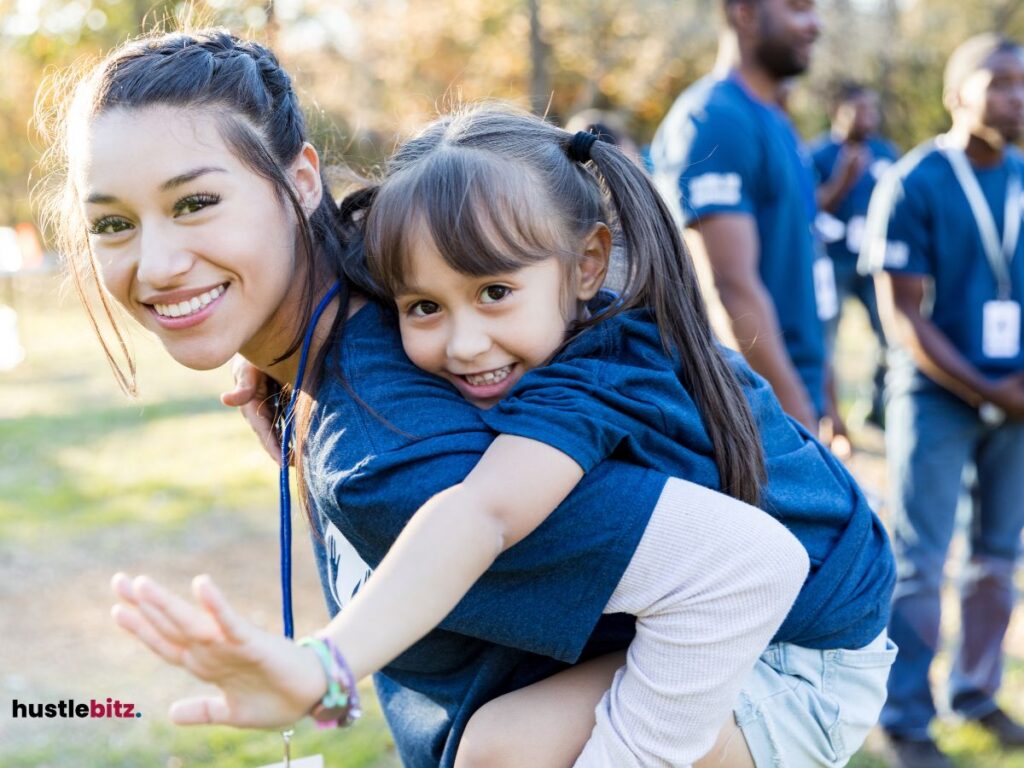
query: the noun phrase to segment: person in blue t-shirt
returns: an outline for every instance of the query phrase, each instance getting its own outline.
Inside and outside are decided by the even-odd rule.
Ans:
[[[338,206],[325,194],[316,151],[305,139],[305,123],[288,75],[264,46],[217,30],[147,36],[120,46],[81,79],[54,123],[48,214],[95,327],[113,332],[107,355],[125,390],[134,390],[134,366],[110,301],[115,301],[185,366],[206,370],[241,355],[243,385],[224,399],[253,412],[268,397],[295,404],[296,460],[314,528],[313,541],[332,613],[349,601],[424,501],[465,479],[496,438],[476,409],[448,384],[414,366],[403,353],[395,317],[377,300],[361,259],[356,221],[370,197],[364,190]],[[636,619],[627,613],[602,615],[632,564],[668,524],[685,547],[652,574],[693,572],[677,582],[672,604],[695,618],[677,638],[707,652],[706,665],[717,682],[699,692],[712,704],[765,646],[801,581],[807,558],[800,544],[780,523],[742,501],[647,468],[609,458],[586,475],[538,529],[502,554],[439,626],[380,672],[375,681],[403,763],[416,768],[453,765],[466,722],[488,701],[572,666],[584,678],[632,641]],[[290,722],[305,715],[350,720],[355,694],[353,676],[322,638],[301,646],[240,621],[205,578],[193,583],[200,610],[146,580],[115,577],[117,620],[162,658],[204,678],[232,680],[230,692],[176,703],[171,716],[178,723],[222,722],[255,727]],[[198,640],[209,649],[228,647],[283,662],[268,669],[183,651],[181,644]],[[415,618],[386,611],[359,627],[364,650],[381,654],[371,635]],[[593,729],[593,710],[571,720],[549,718],[548,726],[588,733]],[[750,646],[750,658],[720,653],[721,642]],[[264,687],[268,672],[283,682],[283,690]],[[416,592],[426,611],[437,603]],[[529,482],[507,497],[531,492]]]
[[[821,26],[813,3],[793,3],[782,0],[723,0],[728,26],[722,42],[733,54],[723,57],[732,68],[703,79],[679,97],[658,130],[652,149],[656,182],[686,230],[687,242],[698,261],[707,262],[738,347],[754,369],[769,381],[786,411],[815,435],[825,410],[825,351],[822,321],[835,315],[836,303],[830,264],[817,243],[812,228],[816,213],[813,170],[810,159],[778,100],[789,79],[805,71]]]
[[[853,81],[840,84],[833,107],[830,132],[811,142],[810,149],[819,185],[817,195],[820,211],[815,225],[832,261],[836,283],[839,312],[828,324],[826,333],[830,358],[834,353],[834,344],[843,305],[848,298],[855,297],[865,309],[879,348],[873,379],[872,398],[867,420],[882,426],[886,343],[879,316],[872,277],[857,273],[857,265],[871,193],[881,175],[899,156],[893,144],[878,135],[880,112],[877,94],[871,89]],[[834,380],[829,379],[833,390],[829,400],[835,403]]]
[[[953,118],[951,131],[913,150],[884,177],[871,200],[864,256],[871,268],[881,271],[878,298],[892,321],[889,337],[893,346],[886,423],[891,512],[899,574],[889,631],[902,648],[889,682],[889,697],[881,720],[900,766],[951,766],[928,735],[928,727],[936,712],[929,686],[929,670],[939,643],[940,589],[964,477],[971,487],[970,551],[960,588],[962,617],[961,638],[949,684],[952,709],[992,730],[1004,745],[1024,746],[1024,729],[1005,714],[995,700],[1002,676],[1002,644],[1014,603],[1013,572],[1019,556],[1024,515],[1021,492],[1024,469],[1024,352],[1021,348],[1021,303],[1024,298],[1024,238],[1020,238],[1024,161],[1012,144],[1024,135],[1024,51],[1018,44],[989,34],[965,41],[950,57],[944,77],[945,102]]]
[[[404,350],[410,361],[484,410],[480,417],[498,436],[465,480],[438,495],[416,513],[370,579],[326,630],[358,677],[383,665],[437,625],[482,606],[460,602],[479,578],[530,533],[543,531],[559,503],[581,480],[611,458],[665,471],[761,505],[799,537],[812,566],[791,610],[759,618],[758,625],[773,625],[774,645],[764,653],[762,636],[749,625],[753,603],[731,615],[700,618],[686,608],[693,562],[679,516],[654,514],[605,611],[638,616],[627,666],[617,654],[604,666],[569,673],[494,701],[470,721],[455,765],[521,762],[526,743],[544,754],[577,755],[576,765],[690,765],[712,748],[719,730],[736,764],[767,765],[780,761],[843,766],[876,719],[894,650],[883,633],[894,571],[885,531],[840,463],[782,410],[771,389],[736,356],[727,359],[714,342],[689,260],[670,216],[647,177],[618,150],[589,133],[568,134],[533,116],[490,107],[440,119],[396,152],[365,216],[365,245],[371,272],[394,302]],[[605,221],[618,221],[627,278],[621,296],[597,296],[608,267],[613,236]],[[593,733],[565,729],[539,736],[558,715],[583,722],[597,708]],[[688,636],[712,620],[722,636],[711,646],[696,645]],[[753,583],[774,578],[782,558],[767,558],[748,577]],[[202,654],[231,662],[253,651],[203,647]],[[328,512],[345,534],[362,537],[344,509]],[[825,724],[817,716],[840,702],[844,709]],[[228,675],[213,677],[228,692],[235,685]],[[273,673],[267,675],[268,690],[282,685]],[[362,471],[381,471],[370,457]],[[515,621],[505,614],[485,622]]]

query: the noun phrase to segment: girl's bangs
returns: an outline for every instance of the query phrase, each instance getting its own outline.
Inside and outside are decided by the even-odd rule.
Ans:
[[[453,270],[467,275],[480,276],[510,272],[561,253],[556,216],[546,205],[546,197],[522,168],[468,148],[443,148],[405,170],[395,172],[382,186],[375,201],[368,241],[381,284],[393,295],[401,292],[413,247],[424,236],[430,237],[436,250]]]

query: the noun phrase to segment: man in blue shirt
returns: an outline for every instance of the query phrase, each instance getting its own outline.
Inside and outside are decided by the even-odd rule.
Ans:
[[[813,3],[784,0],[723,0],[727,26],[723,41],[732,48],[729,71],[706,76],[679,97],[657,132],[652,150],[656,182],[686,228],[686,240],[696,260],[708,263],[737,343],[751,366],[769,381],[786,411],[816,434],[824,406],[824,337],[821,319],[835,313],[835,289],[827,258],[820,259],[812,229],[816,211],[813,174],[808,157],[789,120],[778,104],[784,82],[806,70],[821,26]]]
[[[913,150],[884,177],[871,200],[864,255],[869,267],[882,271],[878,284],[883,318],[892,318],[890,391],[886,418],[892,524],[898,572],[889,633],[901,649],[889,681],[889,697],[881,718],[898,765],[923,768],[952,766],[930,738],[927,727],[936,713],[927,677],[939,641],[940,587],[963,477],[970,483],[973,503],[969,555],[961,585],[961,637],[949,684],[952,709],[990,729],[1005,746],[1024,746],[1024,730],[999,708],[994,698],[1001,681],[1003,640],[1014,604],[1013,571],[1020,549],[1024,515],[1021,493],[1024,474],[1024,360],[1021,307],[1024,296],[1024,238],[1020,238],[1024,160],[1012,144],[1024,135],[1024,49],[992,34],[965,41],[951,56],[944,78],[945,102],[954,120],[950,132]]]
[[[880,353],[874,376],[874,388],[868,420],[882,425],[885,340],[878,314],[873,279],[857,273],[857,265],[870,197],[877,181],[898,156],[896,148],[878,134],[880,115],[877,93],[859,83],[847,82],[839,86],[832,112],[831,131],[812,142],[810,149],[819,183],[817,199],[820,210],[817,220],[818,233],[827,246],[827,252],[833,263],[840,311],[847,297],[856,297],[864,307],[879,345]],[[827,327],[828,346],[833,347],[839,322],[839,313]]]

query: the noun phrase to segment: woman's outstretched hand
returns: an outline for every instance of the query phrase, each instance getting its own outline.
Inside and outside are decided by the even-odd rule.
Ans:
[[[274,405],[270,402],[271,394],[270,379],[262,372],[242,357],[237,355],[232,362],[232,371],[236,388],[221,395],[221,401],[224,405],[239,408],[243,416],[254,431],[267,452],[277,464],[281,464],[280,440],[274,429],[273,421]]]
[[[197,576],[191,585],[195,603],[179,597],[144,575],[133,579],[121,572],[113,577],[111,585],[120,602],[111,609],[114,620],[164,660],[219,688],[219,695],[196,697],[175,701],[170,710],[171,721],[181,725],[222,724],[245,728],[270,728],[288,726],[308,713],[328,689],[325,674],[314,651],[280,636],[266,632],[238,616],[208,576]]]

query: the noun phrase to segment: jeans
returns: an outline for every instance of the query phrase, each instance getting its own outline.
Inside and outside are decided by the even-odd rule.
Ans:
[[[828,357],[833,360],[835,352],[835,343],[842,314],[843,306],[848,298],[855,297],[865,309],[871,328],[879,346],[872,381],[871,403],[873,412],[880,416],[884,409],[884,383],[887,370],[886,359],[887,345],[879,315],[873,276],[858,274],[856,267],[856,260],[842,259],[833,259],[836,286],[840,312],[825,325],[826,345]]]
[[[898,648],[883,634],[863,648],[818,650],[785,643],[773,643],[763,653],[743,688],[735,716],[758,768],[821,766],[836,768],[846,765],[876,722],[886,694],[886,680]]]
[[[968,718],[978,718],[993,711],[1002,673],[1002,643],[1013,607],[1013,568],[1020,550],[1024,513],[1024,423],[1007,421],[997,426],[983,424],[974,408],[934,384],[922,391],[892,393],[888,406],[886,436],[889,471],[891,525],[898,573],[888,634],[901,649],[888,682],[889,695],[880,720],[888,732],[910,738],[927,738],[929,723],[936,713],[927,676],[940,639],[940,591],[948,548],[953,534],[965,468],[973,467],[968,559],[959,584],[962,615],[961,633],[950,681],[951,708]]]

